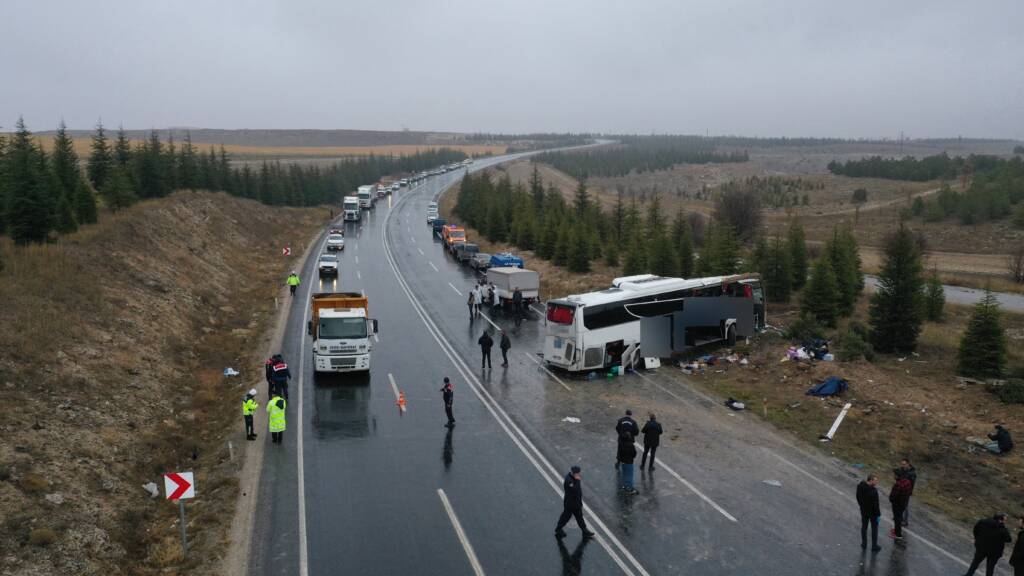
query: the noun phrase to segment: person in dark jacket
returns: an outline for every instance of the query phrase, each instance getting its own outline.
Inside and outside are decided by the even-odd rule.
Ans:
[[[267,384],[268,394],[268,398],[273,395],[273,365],[275,360],[273,356],[270,356],[265,362],[265,377]]]
[[[290,370],[280,354],[274,355],[274,362],[272,366],[272,379],[273,387],[277,392],[287,403],[288,397],[288,383],[291,377]]]
[[[889,499],[892,506],[894,529],[890,531],[890,535],[897,541],[903,541],[902,526],[902,521],[903,515],[912,491],[910,480],[896,473],[895,478],[895,483],[889,494]]]
[[[975,542],[975,555],[965,576],[972,576],[980,565],[982,561],[986,561],[986,576],[993,576],[995,568],[1004,551],[1005,544],[1011,542],[1011,536],[1005,525],[1006,514],[997,513],[993,517],[980,519],[974,527],[973,531]]]
[[[917,475],[916,468],[910,463],[908,458],[902,458],[898,466],[894,471],[896,475],[906,477],[910,482],[910,495],[912,496],[914,488],[916,487]],[[909,527],[909,499],[904,514],[902,522],[904,527]]]
[[[515,325],[519,326],[524,315],[523,310],[523,300],[522,293],[519,287],[515,287],[513,293],[512,298],[513,304]]]
[[[1009,559],[1009,563],[1014,569],[1014,576],[1024,576],[1024,514],[1018,520],[1018,529],[1017,538],[1013,550]]]
[[[655,415],[651,413],[648,420],[640,432],[644,435],[643,446],[644,446],[640,469],[643,470],[647,461],[648,453],[650,454],[650,464],[648,470],[654,471],[655,454],[660,442],[660,436],[663,432],[661,424],[656,421]]]
[[[618,442],[617,457],[619,464],[621,482],[620,486],[622,490],[631,495],[635,495],[639,493],[635,488],[634,483],[634,463],[637,452],[634,441],[634,436],[627,431],[623,431],[620,435]]]
[[[501,333],[500,348],[503,358],[503,362],[501,366],[506,368],[508,365],[508,361],[507,357],[508,351],[511,347],[511,342],[509,337],[506,331],[502,328]]]
[[[634,438],[640,434],[640,429],[636,421],[633,419],[631,410],[627,409],[624,416],[619,419],[618,420],[615,427],[617,438],[621,436],[624,431],[629,432]],[[618,469],[621,462],[616,458],[615,468]]]
[[[1010,433],[1001,425],[995,425],[995,432],[987,435],[991,441],[985,446],[989,451],[998,454],[1004,454],[1010,452],[1014,446]]]
[[[871,524],[872,548],[873,553],[882,549],[878,544],[878,528],[881,514],[879,500],[879,495],[876,487],[878,481],[875,475],[871,474],[857,486],[856,496],[861,516],[861,546],[863,550],[867,548],[866,538],[867,526]]]
[[[559,518],[555,531],[556,537],[560,539],[567,536],[563,529],[570,519],[574,517],[584,537],[592,537],[596,534],[588,529],[582,515],[583,511],[583,502],[581,482],[580,466],[572,466],[570,471],[565,477],[563,484],[564,491],[563,506],[563,511]]]
[[[490,330],[484,332],[478,340],[478,344],[480,345],[482,354],[482,369],[487,368],[492,368],[490,353],[494,343],[493,339],[490,334]]]
[[[452,428],[455,424],[455,420],[453,416],[453,400],[454,396],[453,387],[448,377],[444,377],[443,381],[443,385],[441,389],[444,407],[448,421],[445,427]]]

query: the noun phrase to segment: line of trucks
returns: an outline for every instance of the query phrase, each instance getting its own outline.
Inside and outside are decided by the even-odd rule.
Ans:
[[[494,300],[491,305],[507,310],[512,307],[514,291],[518,288],[521,294],[523,306],[527,306],[539,300],[539,275],[536,271],[525,269],[523,259],[511,253],[488,254],[480,252],[477,244],[468,242],[465,230],[462,226],[448,223],[434,213],[434,217],[430,219],[430,208],[428,208],[428,219],[435,235],[441,240],[443,248],[459,263],[470,267],[482,274],[489,284],[494,286]],[[436,209],[436,205],[432,203],[431,207]]]
[[[404,187],[417,185],[421,181],[433,176],[462,168],[468,168],[472,163],[472,159],[467,159],[460,162],[441,166],[432,170],[420,172],[416,174],[396,180],[390,179],[383,180],[379,183],[359,186],[355,196],[344,196],[343,201],[343,219],[347,222],[355,222],[360,220],[362,210],[370,210],[374,208],[377,199],[382,199]]]

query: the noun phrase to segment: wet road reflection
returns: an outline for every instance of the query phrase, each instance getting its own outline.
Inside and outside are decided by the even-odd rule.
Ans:
[[[557,540],[562,562],[562,576],[577,576],[582,574],[582,561],[584,550],[591,540],[588,538],[582,538],[571,554],[570,554],[562,538]]]
[[[322,439],[367,437],[376,428],[376,420],[370,416],[369,407],[371,391],[369,378],[329,378],[319,377],[315,385],[313,427],[318,438]]]
[[[453,428],[448,428],[446,433],[443,447],[442,458],[446,471],[450,469],[453,459]]]

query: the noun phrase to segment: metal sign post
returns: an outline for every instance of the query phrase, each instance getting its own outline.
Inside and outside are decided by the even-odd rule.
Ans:
[[[192,472],[181,472],[164,474],[165,492],[166,499],[171,500],[178,501],[181,527],[181,535],[183,554],[187,556],[187,531],[184,501],[195,497],[195,487],[194,476]]]

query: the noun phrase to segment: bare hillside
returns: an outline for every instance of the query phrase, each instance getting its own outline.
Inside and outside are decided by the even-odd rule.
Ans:
[[[8,406],[0,449],[0,546],[5,574],[29,575],[152,574],[187,568],[190,573],[209,573],[208,565],[224,553],[225,523],[236,500],[237,482],[224,437],[235,425],[242,391],[260,379],[254,358],[274,310],[273,297],[289,265],[280,255],[282,245],[300,247],[327,215],[327,210],[274,208],[220,194],[179,192],[165,199],[146,202],[51,245],[18,248],[1,244],[6,269],[0,273],[0,325],[0,381]],[[196,546],[188,561],[180,557],[175,507],[162,497],[151,499],[141,486],[152,481],[162,485],[162,472],[194,469],[201,496],[189,504],[189,533]],[[242,377],[227,379],[220,374],[227,365],[242,370]]]

